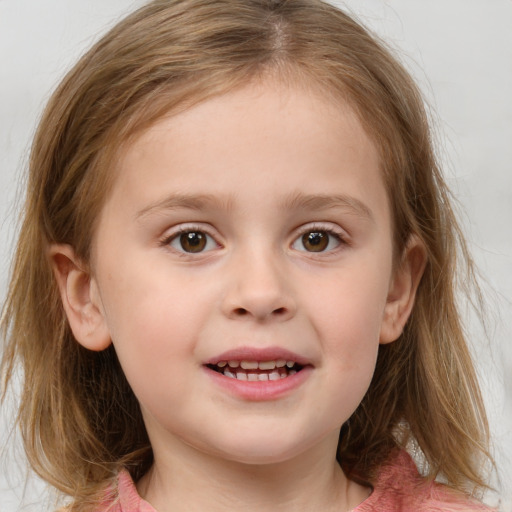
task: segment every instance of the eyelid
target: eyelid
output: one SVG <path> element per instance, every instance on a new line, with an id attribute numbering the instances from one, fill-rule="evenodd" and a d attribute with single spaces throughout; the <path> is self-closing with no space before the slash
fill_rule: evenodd
<path id="1" fill-rule="evenodd" d="M 319 221 L 304 224 L 294 230 L 294 237 L 296 238 L 301 235 L 307 232 L 314 231 L 323 231 L 335 234 L 342 239 L 347 241 L 350 237 L 349 233 L 344 229 L 336 223 L 327 221 L 323 222 Z"/>

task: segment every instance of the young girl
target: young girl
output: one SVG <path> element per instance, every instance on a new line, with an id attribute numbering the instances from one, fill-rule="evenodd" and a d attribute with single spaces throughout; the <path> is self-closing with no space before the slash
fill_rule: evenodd
<path id="1" fill-rule="evenodd" d="M 51 98 L 34 140 L 24 218 L 2 324 L 7 343 L 1 363 L 6 385 L 19 361 L 24 367 L 24 387 L 18 415 L 27 454 L 35 472 L 71 498 L 68 511 L 168 512 L 246 510 L 397 511 L 488 510 L 473 498 L 485 487 L 485 463 L 489 461 L 487 419 L 454 300 L 460 264 L 472 269 L 434 154 L 422 99 L 412 80 L 381 43 L 343 12 L 318 0 L 156 0 L 123 20 L 78 62 Z"/>

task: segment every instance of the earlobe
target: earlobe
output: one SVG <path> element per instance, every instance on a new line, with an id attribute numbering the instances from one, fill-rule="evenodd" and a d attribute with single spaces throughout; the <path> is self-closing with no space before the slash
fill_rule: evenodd
<path id="1" fill-rule="evenodd" d="M 381 344 L 391 343 L 397 339 L 401 334 L 413 308 L 417 290 L 427 262 L 427 257 L 425 247 L 419 238 L 415 235 L 411 235 L 405 247 L 400 264 L 394 272 L 390 285 L 381 328 L 380 339 Z"/>
<path id="2" fill-rule="evenodd" d="M 108 347 L 111 341 L 96 284 L 86 266 L 80 262 L 71 246 L 62 244 L 53 244 L 49 250 L 49 257 L 59 289 L 63 306 L 71 329 L 77 341 L 86 348 L 96 351 L 100 351 Z"/>

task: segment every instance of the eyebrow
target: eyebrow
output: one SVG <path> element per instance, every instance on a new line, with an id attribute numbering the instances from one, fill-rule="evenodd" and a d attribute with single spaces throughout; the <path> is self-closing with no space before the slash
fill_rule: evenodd
<path id="1" fill-rule="evenodd" d="M 326 210 L 337 208 L 343 208 L 360 217 L 374 221 L 374 216 L 371 209 L 362 201 L 354 197 L 348 195 L 310 194 L 304 194 L 299 192 L 290 195 L 282 202 L 281 207 L 285 210 L 307 210 L 311 211 Z M 226 196 L 224 197 L 211 194 L 181 194 L 172 194 L 145 207 L 138 212 L 134 217 L 137 219 L 162 211 L 180 209 L 187 209 L 199 211 L 207 209 L 215 209 L 229 211 L 233 206 L 233 198 Z"/>
<path id="2" fill-rule="evenodd" d="M 326 210 L 336 208 L 343 208 L 360 217 L 373 221 L 374 217 L 372 210 L 362 201 L 352 196 L 341 194 L 330 195 L 328 194 L 306 194 L 298 193 L 290 196 L 284 203 L 284 208 L 289 209 L 299 209 L 315 211 L 318 210 Z"/>
<path id="3" fill-rule="evenodd" d="M 208 194 L 184 194 L 176 193 L 168 196 L 163 199 L 150 204 L 139 211 L 135 216 L 136 220 L 153 213 L 157 213 L 161 211 L 179 209 L 187 209 L 200 211 L 209 208 L 214 208 L 228 210 L 232 209 L 232 201 L 227 197 L 223 198 L 216 195 Z"/>

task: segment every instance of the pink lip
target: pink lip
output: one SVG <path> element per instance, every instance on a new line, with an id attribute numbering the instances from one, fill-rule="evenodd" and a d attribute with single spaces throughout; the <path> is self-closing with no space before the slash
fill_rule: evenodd
<path id="1" fill-rule="evenodd" d="M 279 380 L 273 381 L 260 381 L 252 382 L 239 380 L 235 378 L 227 377 L 204 365 L 204 369 L 212 380 L 219 386 L 230 394 L 247 401 L 270 401 L 285 397 L 290 394 L 308 379 L 314 368 L 308 365 L 295 374 Z"/>
<path id="2" fill-rule="evenodd" d="M 292 393 L 309 378 L 313 370 L 311 363 L 303 357 L 290 351 L 278 347 L 264 348 L 243 347 L 227 351 L 205 362 L 203 368 L 213 382 L 231 395 L 246 401 L 270 401 L 282 398 Z M 285 378 L 274 381 L 244 381 L 228 377 L 212 369 L 207 365 L 215 365 L 221 361 L 231 361 L 229 360 L 244 361 L 264 361 L 279 360 L 294 361 L 303 367 L 300 371 Z"/>
<path id="3" fill-rule="evenodd" d="M 277 347 L 262 348 L 244 347 L 230 350 L 223 353 L 208 360 L 203 364 L 212 364 L 214 365 L 222 361 L 240 361 L 244 360 L 249 361 L 265 361 L 280 360 L 293 361 L 302 366 L 310 365 L 312 363 L 305 358 L 291 351 Z"/>

